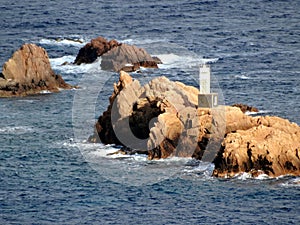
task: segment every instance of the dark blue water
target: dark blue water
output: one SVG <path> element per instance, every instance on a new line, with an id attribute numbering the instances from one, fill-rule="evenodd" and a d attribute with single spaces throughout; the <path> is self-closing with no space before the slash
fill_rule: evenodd
<path id="1" fill-rule="evenodd" d="M 76 1 L 15 1 L 1 0 L 0 62 L 1 66 L 24 42 L 35 43 L 45 48 L 49 55 L 53 68 L 72 84 L 81 84 L 82 90 L 63 91 L 55 94 L 44 94 L 24 98 L 0 99 L 0 224 L 299 224 L 300 198 L 299 178 L 291 177 L 250 179 L 243 175 L 230 180 L 210 178 L 211 167 L 198 162 L 172 161 L 150 164 L 140 156 L 133 159 L 108 159 L 101 156 L 101 152 L 112 147 L 99 145 L 88 145 L 83 142 L 92 131 L 93 122 L 107 107 L 113 84 L 118 78 L 117 74 L 100 71 L 98 64 L 61 67 L 60 63 L 73 60 L 82 45 L 68 40 L 79 39 L 85 42 L 100 35 L 144 47 L 151 53 L 161 56 L 167 63 L 158 70 L 144 70 L 142 75 L 132 74 L 143 83 L 156 76 L 165 75 L 169 78 L 197 86 L 197 64 L 202 56 L 213 60 L 212 69 L 217 81 L 212 84 L 224 95 L 222 101 L 227 104 L 244 103 L 258 107 L 265 114 L 280 116 L 300 124 L 300 65 L 298 61 L 300 57 L 300 1 L 127 1 Z M 96 111 L 90 115 L 86 112 L 94 98 Z M 77 116 L 89 115 L 78 123 Z M 134 175 L 127 171 L 134 168 Z"/>

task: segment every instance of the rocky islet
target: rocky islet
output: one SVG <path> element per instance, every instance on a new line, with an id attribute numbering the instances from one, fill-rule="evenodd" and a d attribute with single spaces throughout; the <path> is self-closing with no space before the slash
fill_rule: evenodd
<path id="1" fill-rule="evenodd" d="M 66 83 L 63 79 L 61 75 L 55 74 L 51 67 L 48 55 L 45 49 L 34 44 L 23 44 L 21 48 L 14 52 L 11 58 L 3 65 L 2 72 L 0 78 L 0 97 L 27 96 L 25 95 L 37 94 L 44 90 L 53 92 L 57 92 L 61 89 L 70 89 L 74 87 Z"/>
<path id="2" fill-rule="evenodd" d="M 220 106 L 216 109 L 198 108 L 197 99 L 199 92 L 196 88 L 184 85 L 183 83 L 171 81 L 165 77 L 155 78 L 147 84 L 143 86 L 128 74 L 121 70 L 119 82 L 114 85 L 114 91 L 110 99 L 110 104 L 107 110 L 99 118 L 95 126 L 95 133 L 89 140 L 95 142 L 100 141 L 106 144 L 120 144 L 125 146 L 126 154 L 144 152 L 150 160 L 175 156 L 184 157 L 193 157 L 199 160 L 209 160 L 216 165 L 212 176 L 221 177 L 232 177 L 243 172 L 247 172 L 254 176 L 261 174 L 266 174 L 271 177 L 275 177 L 283 175 L 300 175 L 300 160 L 299 156 L 300 142 L 300 127 L 296 124 L 275 116 L 251 116 L 243 113 L 242 109 L 248 108 L 244 105 L 230 106 Z"/>
<path id="3" fill-rule="evenodd" d="M 93 63 L 97 58 L 101 56 L 101 69 L 109 71 L 113 71 L 118 72 L 122 70 L 129 72 L 135 71 L 140 69 L 140 67 L 151 68 L 158 68 L 157 64 L 161 63 L 160 59 L 156 57 L 152 57 L 151 55 L 147 53 L 145 49 L 136 47 L 135 45 L 131 45 L 123 43 L 120 43 L 114 39 L 109 41 L 104 38 L 100 36 L 92 40 L 79 50 L 79 52 L 74 62 L 75 64 L 79 65 L 83 63 Z"/>

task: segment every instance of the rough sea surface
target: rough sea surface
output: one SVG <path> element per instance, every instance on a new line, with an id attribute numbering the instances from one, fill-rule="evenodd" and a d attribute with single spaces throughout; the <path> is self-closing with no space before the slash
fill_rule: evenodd
<path id="1" fill-rule="evenodd" d="M 158 70 L 144 69 L 141 74 L 133 73 L 134 77 L 144 83 L 155 77 L 164 75 L 173 80 L 179 80 L 190 85 L 198 86 L 198 64 L 204 61 L 211 61 L 213 77 L 212 88 L 222 94 L 220 100 L 222 104 L 244 103 L 259 108 L 262 115 L 277 115 L 300 125 L 300 13 L 300 1 L 281 1 L 214 1 L 172 0 L 152 1 L 73 1 L 65 0 L 47 1 L 43 0 L 17 1 L 2 0 L 0 6 L 1 17 L 0 28 L 0 66 L 9 59 L 14 51 L 24 43 L 35 43 L 47 49 L 53 69 L 68 82 L 82 88 L 77 90 L 64 90 L 59 93 L 48 93 L 22 98 L 0 99 L 0 224 L 300 224 L 300 178 L 287 176 L 273 179 L 264 176 L 254 179 L 245 174 L 229 179 L 217 179 L 210 176 L 214 166 L 209 163 L 179 158 L 150 162 L 140 155 L 129 157 L 120 156 L 106 157 L 106 153 L 118 150 L 118 146 L 105 146 L 101 144 L 89 144 L 84 142 L 93 131 L 94 120 L 108 107 L 108 98 L 113 90 L 113 83 L 118 80 L 118 73 L 103 72 L 99 66 L 100 60 L 90 65 L 73 65 L 61 66 L 65 61 L 72 62 L 81 47 L 91 39 L 100 36 L 143 47 L 151 54 L 159 56 L 164 62 Z"/>

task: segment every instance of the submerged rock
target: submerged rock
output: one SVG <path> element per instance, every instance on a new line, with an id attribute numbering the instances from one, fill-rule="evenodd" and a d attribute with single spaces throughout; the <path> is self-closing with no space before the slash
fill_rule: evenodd
<path id="1" fill-rule="evenodd" d="M 55 74 L 51 67 L 47 52 L 42 48 L 34 44 L 24 44 L 20 49 L 16 51 L 13 55 L 3 66 L 2 72 L 0 78 L 0 97 L 21 96 L 39 93 L 44 90 L 55 92 L 59 91 L 59 88 L 68 89 L 73 87 L 65 82 L 60 75 Z"/>
<path id="2" fill-rule="evenodd" d="M 140 67 L 153 68 L 158 68 L 157 64 L 162 63 L 157 57 L 153 57 L 148 54 L 144 49 L 131 45 L 119 43 L 115 40 L 108 41 L 102 37 L 97 37 L 99 38 L 92 39 L 90 43 L 86 44 L 85 46 L 80 49 L 74 63 L 78 65 L 82 63 L 91 63 L 95 61 L 99 56 L 102 56 L 101 65 L 101 69 L 110 71 L 114 71 L 118 72 L 122 70 L 128 72 L 137 71 Z"/>
<path id="3" fill-rule="evenodd" d="M 243 172 L 249 172 L 254 176 L 264 173 L 272 177 L 289 174 L 294 175 L 300 175 L 300 160 L 299 156 L 300 144 L 300 126 L 278 117 L 262 116 L 253 117 L 243 113 L 240 107 L 222 106 L 213 109 L 203 108 L 198 108 L 198 89 L 179 82 L 173 82 L 164 77 L 157 77 L 144 86 L 121 70 L 119 82 L 114 85 L 114 91 L 110 99 L 110 104 L 108 108 L 98 120 L 95 126 L 95 133 L 90 140 L 95 141 L 100 141 L 106 144 L 118 144 L 126 147 L 124 153 L 137 152 L 147 154 L 150 160 L 175 156 L 184 157 L 191 157 L 201 160 L 213 162 L 215 166 L 212 176 L 221 177 L 230 177 Z"/>

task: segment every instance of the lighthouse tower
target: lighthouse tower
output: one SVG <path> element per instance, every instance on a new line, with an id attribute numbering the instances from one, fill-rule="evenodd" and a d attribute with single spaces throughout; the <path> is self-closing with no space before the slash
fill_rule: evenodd
<path id="1" fill-rule="evenodd" d="M 206 64 L 201 64 L 199 67 L 199 73 L 200 89 L 200 93 L 198 96 L 198 106 L 201 108 L 210 108 L 217 107 L 218 105 L 218 93 L 210 93 L 210 84 L 211 78 L 210 80 L 211 70 L 210 65 Z"/>

